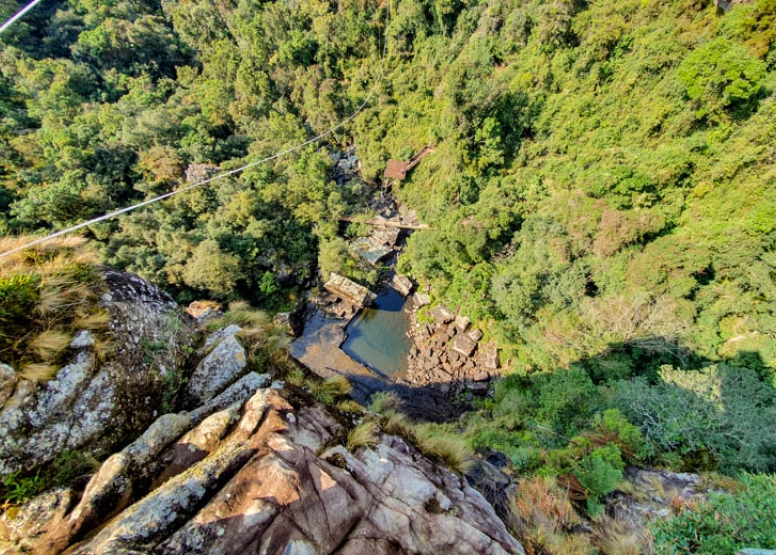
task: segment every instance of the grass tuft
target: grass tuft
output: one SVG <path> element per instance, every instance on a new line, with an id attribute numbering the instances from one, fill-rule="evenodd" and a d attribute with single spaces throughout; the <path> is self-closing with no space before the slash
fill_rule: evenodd
<path id="1" fill-rule="evenodd" d="M 260 328 L 267 325 L 271 320 L 265 311 L 253 309 L 246 301 L 234 301 L 229 304 L 228 310 L 225 314 L 224 319 L 226 324 L 235 324 L 245 328 Z"/>
<path id="2" fill-rule="evenodd" d="M 91 313 L 84 311 L 77 311 L 76 315 L 73 321 L 73 327 L 76 329 L 81 329 L 93 331 L 104 330 L 108 330 L 111 318 L 109 313 L 103 310 L 99 310 Z"/>
<path id="3" fill-rule="evenodd" d="M 378 428 L 373 422 L 363 422 L 348 432 L 346 449 L 351 452 L 360 447 L 367 447 L 375 445 L 378 443 Z"/>
<path id="4" fill-rule="evenodd" d="M 57 358 L 61 352 L 65 350 L 72 340 L 72 336 L 66 332 L 55 330 L 46 330 L 34 337 L 30 344 L 37 356 L 45 362 L 49 362 Z"/>
<path id="5" fill-rule="evenodd" d="M 363 414 L 364 409 L 360 404 L 355 401 L 351 399 L 341 401 L 336 404 L 336 409 L 344 413 L 359 415 Z"/>
<path id="6" fill-rule="evenodd" d="M 597 530 L 593 540 L 596 548 L 604 555 L 654 555 L 654 548 L 649 533 L 643 529 L 638 529 L 624 520 L 612 518 L 604 515 L 597 519 Z"/>
<path id="7" fill-rule="evenodd" d="M 350 394 L 352 387 L 349 381 L 343 376 L 334 376 L 325 379 L 322 384 L 322 390 L 334 396 L 345 396 Z"/>
<path id="8" fill-rule="evenodd" d="M 379 421 L 380 426 L 386 433 L 398 436 L 412 443 L 416 443 L 417 439 L 415 431 L 416 427 L 404 414 L 393 411 L 387 411 Z"/>
<path id="9" fill-rule="evenodd" d="M 422 453 L 430 459 L 440 463 L 457 473 L 465 476 L 471 469 L 474 463 L 473 451 L 466 441 L 460 438 L 441 436 L 433 436 L 429 437 L 425 436 L 422 427 L 421 432 L 417 434 L 418 438 L 418 447 Z"/>
<path id="10" fill-rule="evenodd" d="M 285 377 L 285 381 L 290 384 L 296 387 L 302 387 L 305 381 L 305 376 L 304 371 L 299 368 L 295 368 L 290 370 Z"/>
<path id="11" fill-rule="evenodd" d="M 41 363 L 31 363 L 22 367 L 20 374 L 20 379 L 30 380 L 36 382 L 45 382 L 53 379 L 56 375 L 59 369 L 57 366 L 51 364 Z"/>
<path id="12" fill-rule="evenodd" d="M 385 414 L 386 412 L 398 410 L 400 402 L 398 396 L 393 392 L 380 391 L 373 394 L 370 398 L 371 402 L 369 408 L 372 411 L 379 414 Z"/>

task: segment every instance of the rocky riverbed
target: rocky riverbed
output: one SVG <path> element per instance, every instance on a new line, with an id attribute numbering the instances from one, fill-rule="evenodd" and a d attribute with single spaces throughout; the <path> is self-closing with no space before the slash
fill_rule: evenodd
<path id="1" fill-rule="evenodd" d="M 420 305 L 425 300 L 421 294 L 414 297 L 415 307 L 411 314 L 411 324 L 410 334 L 414 342 L 414 347 L 410 352 L 408 358 L 408 367 L 405 378 L 411 385 L 423 387 L 431 386 L 439 388 L 442 393 L 458 400 L 462 395 L 465 400 L 471 400 L 473 394 L 483 394 L 488 392 L 490 383 L 500 377 L 501 373 L 498 349 L 493 344 L 481 344 L 483 333 L 478 329 L 472 328 L 467 317 L 453 314 L 446 306 L 440 304 L 427 311 L 431 319 L 421 316 Z"/>

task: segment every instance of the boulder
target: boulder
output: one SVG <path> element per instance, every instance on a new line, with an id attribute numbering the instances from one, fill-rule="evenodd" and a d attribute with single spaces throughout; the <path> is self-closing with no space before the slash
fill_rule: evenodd
<path id="1" fill-rule="evenodd" d="M 332 272 L 329 280 L 324 285 L 325 289 L 335 296 L 361 308 L 371 305 L 377 296 L 365 287 L 360 285 L 345 277 Z"/>
<path id="2" fill-rule="evenodd" d="M 466 332 L 469 327 L 470 323 L 469 318 L 464 316 L 459 315 L 455 317 L 454 326 L 461 332 Z"/>
<path id="3" fill-rule="evenodd" d="M 413 303 L 417 309 L 428 305 L 431 301 L 430 297 L 427 293 L 416 292 L 413 296 Z"/>
<path id="4" fill-rule="evenodd" d="M 110 554 L 221 555 L 252 553 L 279 555 L 294 553 L 359 555 L 366 553 L 467 555 L 473 553 L 497 555 L 523 555 L 522 546 L 512 538 L 488 501 L 462 478 L 426 458 L 399 437 L 382 434 L 374 447 L 359 447 L 350 452 L 339 444 L 318 455 L 345 433 L 340 424 L 320 405 L 291 404 L 277 388 L 258 389 L 251 397 L 208 416 L 190 430 L 191 420 L 184 415 L 166 415 L 135 443 L 104 462 L 73 512 L 66 514 L 74 499 L 61 491 L 38 497 L 28 505 L 46 516 L 31 527 L 10 530 L 13 520 L 0 516 L 0 541 L 33 553 L 84 555 Z M 84 508 L 94 509 L 87 525 L 74 534 L 73 522 L 83 522 Z M 479 481 L 496 482 L 499 477 L 492 472 Z"/>
<path id="5" fill-rule="evenodd" d="M 397 243 L 401 232 L 401 229 L 397 227 L 373 226 L 370 235 L 369 239 L 375 244 L 386 249 L 393 250 Z"/>
<path id="6" fill-rule="evenodd" d="M 489 378 L 489 373 L 483 370 L 476 370 L 473 375 L 473 379 L 478 382 L 480 382 L 487 381 Z"/>
<path id="7" fill-rule="evenodd" d="M 455 316 L 446 306 L 440 304 L 435 307 L 431 310 L 431 314 L 435 321 L 439 324 L 446 324 L 454 320 Z"/>
<path id="8" fill-rule="evenodd" d="M 12 473 L 22 468 L 32 473 L 55 459 L 63 450 L 78 451 L 86 455 L 109 452 L 137 438 L 156 418 L 165 398 L 161 374 L 169 372 L 181 375 L 184 358 L 181 353 L 192 346 L 195 333 L 188 316 L 182 318 L 176 303 L 157 287 L 133 274 L 104 270 L 102 276 L 108 290 L 101 297 L 101 305 L 109 312 L 113 355 L 105 362 L 98 360 L 89 347 L 94 338 L 87 332 L 78 334 L 66 359 L 54 378 L 47 382 L 20 381 L 0 409 L 0 474 Z"/>
<path id="9" fill-rule="evenodd" d="M 78 332 L 71 342 L 69 346 L 72 349 L 81 349 L 93 347 L 95 344 L 96 340 L 92 333 L 86 330 L 83 330 Z"/>
<path id="10" fill-rule="evenodd" d="M 392 278 L 391 283 L 392 287 L 404 297 L 407 297 L 411 292 L 413 288 L 413 284 L 411 280 L 407 277 L 400 274 L 394 274 Z"/>
<path id="11" fill-rule="evenodd" d="M 483 334 L 481 330 L 477 329 L 472 329 L 466 334 L 472 341 L 477 342 L 482 338 Z"/>
<path id="12" fill-rule="evenodd" d="M 491 371 L 496 370 L 500 367 L 499 354 L 498 349 L 493 345 L 487 345 L 480 348 L 478 354 L 478 364 L 484 368 Z"/>
<path id="13" fill-rule="evenodd" d="M 198 326 L 202 327 L 215 320 L 222 318 L 224 314 L 221 309 L 221 305 L 213 301 L 194 301 L 186 308 L 185 312 L 193 318 Z"/>
<path id="14" fill-rule="evenodd" d="M 348 244 L 348 249 L 355 254 L 371 264 L 376 265 L 382 260 L 389 256 L 393 252 L 393 248 L 386 248 L 381 245 L 377 244 L 369 238 L 361 237 Z"/>
<path id="15" fill-rule="evenodd" d="M 199 404 L 206 402 L 240 377 L 246 367 L 246 354 L 243 347 L 234 335 L 241 330 L 238 326 L 231 326 L 222 332 L 221 340 L 210 353 L 199 363 L 191 376 L 187 388 L 187 394 L 194 401 Z M 230 329 L 231 333 L 223 334 Z"/>
<path id="16" fill-rule="evenodd" d="M 464 334 L 462 335 L 457 335 L 454 339 L 452 345 L 452 349 L 458 353 L 467 357 L 470 357 L 476 348 L 476 343 L 469 334 Z"/>

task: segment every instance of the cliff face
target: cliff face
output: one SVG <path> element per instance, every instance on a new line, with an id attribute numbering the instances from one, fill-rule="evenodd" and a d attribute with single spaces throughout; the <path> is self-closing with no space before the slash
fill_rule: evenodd
<path id="1" fill-rule="evenodd" d="M 184 368 L 180 352 L 193 352 L 195 328 L 165 296 L 137 277 L 107 272 L 111 293 L 103 300 L 111 310 L 116 355 L 112 362 L 100 365 L 87 347 L 73 348 L 73 363 L 62 368 L 53 381 L 42 384 L 17 384 L 14 399 L 0 414 L 0 423 L 21 422 L 3 445 L 0 458 L 5 473 L 16 468 L 40 467 L 66 449 L 117 451 L 104 459 L 84 489 L 62 487 L 43 493 L 17 509 L 5 511 L 0 519 L 0 553 L 136 554 L 255 553 L 279 554 L 524 553 L 486 500 L 462 478 L 427 459 L 400 438 L 381 433 L 376 445 L 345 449 L 347 431 L 339 418 L 298 390 L 248 370 L 236 325 L 212 334 Z M 189 383 L 179 389 L 194 410 L 163 414 L 171 395 L 159 374 L 184 374 Z M 90 434 L 77 433 L 89 422 Z M 57 398 L 54 409 L 43 400 Z"/>

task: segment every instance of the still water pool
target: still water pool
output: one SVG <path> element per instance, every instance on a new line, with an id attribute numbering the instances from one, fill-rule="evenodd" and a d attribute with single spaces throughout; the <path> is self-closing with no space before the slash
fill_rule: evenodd
<path id="1" fill-rule="evenodd" d="M 372 306 L 361 311 L 347 326 L 346 331 L 348 337 L 341 347 L 349 356 L 367 366 L 389 376 L 405 369 L 409 350 L 412 342 L 406 335 L 409 324 L 409 315 L 404 309 L 405 299 L 389 286 L 386 291 L 380 294 Z"/>

